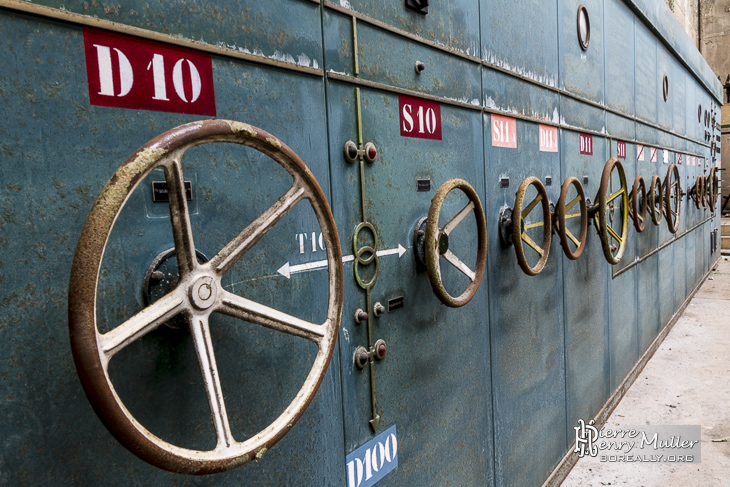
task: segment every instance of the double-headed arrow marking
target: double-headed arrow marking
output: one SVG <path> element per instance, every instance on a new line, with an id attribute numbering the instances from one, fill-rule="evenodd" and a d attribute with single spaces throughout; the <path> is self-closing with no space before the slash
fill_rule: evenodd
<path id="1" fill-rule="evenodd" d="M 327 260 L 323 260 L 290 266 L 289 261 L 276 271 L 288 279 L 290 279 L 291 274 L 293 274 L 315 270 L 327 267 Z M 379 251 L 376 253 L 378 257 L 397 254 L 399 258 L 408 250 L 401 245 L 399 243 L 397 248 L 384 250 Z M 354 255 L 347 255 L 342 258 L 343 263 L 349 262 L 355 259 Z"/>

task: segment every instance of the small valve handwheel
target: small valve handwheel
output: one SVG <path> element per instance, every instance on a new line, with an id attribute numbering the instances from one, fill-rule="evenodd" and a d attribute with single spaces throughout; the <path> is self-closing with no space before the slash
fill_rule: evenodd
<path id="1" fill-rule="evenodd" d="M 656 227 L 661 224 L 663 217 L 663 198 L 661 178 L 657 175 L 652 176 L 648 198 L 648 209 L 653 223 Z"/>
<path id="2" fill-rule="evenodd" d="M 642 176 L 636 176 L 631 193 L 630 204 L 630 210 L 635 229 L 639 233 L 643 232 L 646 226 L 647 208 L 647 201 L 646 186 Z"/>
<path id="3" fill-rule="evenodd" d="M 226 471 L 262 455 L 282 438 L 300 418 L 314 397 L 325 375 L 333 353 L 340 324 L 344 282 L 341 251 L 334 219 L 324 194 L 310 170 L 290 148 L 265 131 L 243 123 L 223 120 L 206 120 L 177 127 L 148 142 L 119 167 L 101 192 L 85 223 L 74 256 L 69 287 L 69 328 L 73 356 L 85 393 L 102 422 L 125 447 L 148 463 L 173 472 L 198 475 Z M 135 419 L 116 393 L 108 372 L 109 363 L 119 351 L 164 323 L 171 317 L 180 315 L 187 321 L 198 358 L 217 440 L 216 448 L 208 451 L 193 450 L 171 444 L 156 436 Z M 231 431 L 210 332 L 209 317 L 214 311 L 313 342 L 318 350 L 304 383 L 291 402 L 269 426 L 244 441 L 236 441 Z M 97 287 L 104 251 L 116 220 L 135 188 L 155 167 L 164 169 L 169 195 L 170 214 L 179 278 L 173 289 L 110 331 L 102 334 L 97 328 L 96 311 Z M 204 144 L 221 142 L 245 145 L 266 154 L 294 178 L 291 188 L 207 262 L 201 263 L 197 259 L 183 181 L 182 159 L 187 149 Z M 325 241 L 329 278 L 329 294 L 326 319 L 321 325 L 300 319 L 225 290 L 221 283 L 222 276 L 301 200 L 308 200 L 319 224 Z"/>
<path id="4" fill-rule="evenodd" d="M 665 212 L 668 228 L 671 233 L 676 233 L 679 227 L 681 208 L 681 200 L 680 175 L 676 164 L 672 163 L 669 167 L 667 173 L 664 183 L 664 198 Z"/>
<path id="5" fill-rule="evenodd" d="M 628 232 L 628 194 L 626 180 L 623 166 L 617 158 L 610 158 L 604 166 L 598 196 L 598 209 L 595 218 L 605 258 L 612 265 L 618 264 L 625 250 Z M 614 214 L 618 208 L 621 227 L 619 233 L 611 226 L 615 219 Z M 619 189 L 614 192 L 612 185 L 614 171 L 617 171 Z"/>
<path id="6" fill-rule="evenodd" d="M 566 256 L 572 260 L 578 259 L 584 250 L 587 236 L 588 214 L 586 199 L 582 184 L 576 177 L 568 177 L 564 182 L 561 188 L 561 194 L 556 207 L 556 217 L 555 222 L 562 247 Z M 576 238 L 574 234 L 567 228 L 567 220 L 580 217 L 580 237 Z M 566 203 L 571 186 L 575 188 L 577 194 L 570 202 Z M 579 206 L 579 212 L 568 213 L 577 203 Z M 572 245 L 575 249 L 571 249 Z"/>
<path id="7" fill-rule="evenodd" d="M 710 170 L 709 174 L 707 178 L 707 185 L 708 189 L 707 194 L 708 204 L 711 212 L 715 212 L 716 205 L 718 196 L 719 184 L 719 180 L 716 168 L 712 167 Z"/>
<path id="8" fill-rule="evenodd" d="M 427 219 L 425 220 L 424 247 L 424 255 L 430 281 L 435 294 L 446 305 L 452 307 L 461 307 L 468 303 L 475 295 L 481 282 L 485 268 L 487 251 L 487 239 L 486 220 L 482 205 L 476 192 L 470 184 L 461 179 L 451 179 L 443 184 L 432 199 Z M 473 271 L 449 249 L 449 235 L 472 210 L 475 216 L 477 229 L 477 253 L 475 269 Z M 445 288 L 442 279 L 440 265 L 441 257 L 469 278 L 470 282 L 464 292 L 458 297 L 451 296 Z M 455 189 L 459 189 L 468 197 L 469 203 L 442 227 L 438 226 L 439 218 L 442 205 L 448 193 Z"/>
<path id="9" fill-rule="evenodd" d="M 539 178 L 532 176 L 524 179 L 516 193 L 515 203 L 512 212 L 512 241 L 514 245 L 518 264 L 527 275 L 534 276 L 542 271 L 548 259 L 552 235 L 552 221 L 550 204 L 546 190 Z M 529 229 L 543 227 L 543 239 L 540 247 L 528 234 Z M 525 251 L 523 242 L 538 254 L 539 258 L 535 266 L 530 266 Z M 528 217 L 539 202 L 542 207 L 542 221 L 531 221 Z M 529 186 L 534 186 L 538 195 L 523 209 L 524 200 Z"/>
<path id="10" fill-rule="evenodd" d="M 703 184 L 704 179 L 702 175 L 697 175 L 696 180 L 694 187 L 690 190 L 689 195 L 694 202 L 697 209 L 699 209 L 703 206 L 703 202 L 701 201 L 703 192 L 702 190 Z"/>

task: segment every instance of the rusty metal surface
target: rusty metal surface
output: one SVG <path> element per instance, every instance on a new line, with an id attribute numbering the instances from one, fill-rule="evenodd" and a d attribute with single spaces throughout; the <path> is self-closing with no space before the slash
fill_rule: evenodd
<path id="1" fill-rule="evenodd" d="M 0 99 L 7 122 L 0 125 L 0 177 L 5 192 L 0 200 L 0 247 L 0 279 L 4 287 L 0 391 L 8 440 L 0 455 L 0 483 L 38 485 L 60 479 L 88 485 L 345 485 L 345 456 L 374 436 L 368 422 L 376 412 L 385 426 L 398 425 L 400 466 L 381 485 L 539 485 L 569 447 L 575 421 L 599 414 L 624 386 L 623 377 L 673 316 L 716 257 L 709 254 L 709 232 L 720 224 L 707 210 L 685 209 L 675 236 L 664 225 L 629 231 L 627 250 L 615 269 L 606 263 L 597 233 L 589 228 L 581 258 L 571 261 L 555 248 L 539 276 L 525 276 L 510 249 L 501 247 L 496 226 L 500 208 L 513 204 L 515 187 L 526 177 L 553 178 L 547 197 L 558 202 L 558 181 L 587 176 L 586 195 L 596 196 L 604 162 L 616 154 L 616 139 L 627 141 L 627 178 L 665 176 L 662 151 L 710 156 L 696 109 L 717 105 L 703 84 L 714 76 L 692 60 L 692 76 L 636 14 L 644 0 L 587 2 L 593 36 L 586 52 L 576 40 L 576 3 L 563 2 L 447 0 L 425 16 L 406 10 L 402 2 L 363 0 L 345 2 L 251 1 L 209 5 L 143 5 L 129 0 L 117 6 L 72 1 L 66 9 L 91 16 L 240 51 L 327 73 L 324 79 L 218 56 L 212 57 L 219 117 L 248 121 L 285 140 L 312 170 L 332 204 L 339 237 L 350 243 L 363 205 L 376 232 L 377 250 L 405 250 L 381 257 L 370 301 L 354 279 L 345 277 L 344 322 L 321 388 L 297 425 L 258 461 L 216 476 L 182 478 L 147 465 L 123 449 L 92 414 L 72 367 L 63 322 L 71 254 L 93 200 L 120 162 L 151 137 L 197 117 L 89 106 L 80 26 L 0 10 Z M 151 433 L 191 450 L 215 449 L 217 441 L 192 337 L 162 325 L 114 355 L 108 372 L 123 402 Z M 307 341 L 217 315 L 210 332 L 232 430 L 253 434 L 269 425 L 296 395 L 317 352 Z M 452 177 L 467 180 L 484 202 L 490 248 L 484 279 L 469 305 L 453 310 L 439 303 L 411 245 L 414 226 L 427 214 L 432 193 L 417 193 L 414 180 L 427 178 L 435 188 Z M 193 175 L 190 221 L 196 247 L 211 257 L 287 190 L 278 166 L 246 151 L 197 147 L 182 172 Z M 298 205 L 228 272 L 224 289 L 314 323 L 326 306 L 327 273 L 320 270 L 283 275 L 275 269 L 312 264 L 326 254 L 316 243 L 317 219 Z M 139 288 L 153 257 L 177 243 L 185 248 L 185 233 L 172 234 L 168 206 L 153 204 L 148 185 L 155 171 L 139 185 L 115 223 L 99 273 L 97 320 L 102 334 L 144 307 Z M 445 138 L 439 142 L 398 136 L 398 94 L 427 97 L 441 104 Z M 377 407 L 371 408 L 369 376 L 354 365 L 354 354 L 369 333 L 351 318 L 359 307 L 369 314 L 373 338 L 387 342 L 388 354 L 376 364 Z M 343 142 L 356 139 L 354 88 L 361 86 L 364 136 L 377 144 L 379 157 L 360 174 L 342 158 Z M 518 118 L 518 149 L 491 147 L 491 112 Z M 477 231 L 470 214 L 454 232 L 454 243 L 475 264 Z M 536 122 L 559 127 L 559 153 L 539 152 Z M 444 201 L 443 219 L 464 209 L 465 196 L 453 191 Z M 658 162 L 635 161 L 636 144 L 660 147 Z M 402 297 L 405 309 L 375 315 L 373 303 Z M 578 131 L 594 134 L 594 156 L 578 155 Z M 459 271 L 444 265 L 444 288 L 462 291 Z M 678 168 L 682 187 L 705 172 L 685 164 Z M 683 53 L 689 45 L 660 23 Z M 661 82 L 666 72 L 670 83 L 668 102 L 663 101 Z M 232 220 L 226 224 L 210 223 L 221 213 Z M 355 196 L 361 182 L 367 190 L 362 202 Z M 238 176 L 248 170 L 258 175 L 243 182 Z M 500 187 L 501 176 L 509 175 L 512 187 Z M 414 61 L 425 63 L 417 75 Z"/>

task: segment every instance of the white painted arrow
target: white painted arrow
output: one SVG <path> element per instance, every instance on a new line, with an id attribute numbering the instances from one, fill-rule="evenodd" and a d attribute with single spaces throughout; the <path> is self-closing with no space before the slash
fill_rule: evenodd
<path id="1" fill-rule="evenodd" d="M 302 264 L 292 265 L 288 262 L 276 271 L 288 279 L 290 279 L 291 274 L 315 270 L 327 267 L 328 263 L 327 260 L 323 260 Z M 399 244 L 397 248 L 378 251 L 377 253 L 377 257 L 398 254 L 399 259 L 408 250 Z M 342 258 L 343 263 L 349 262 L 355 259 L 354 255 L 347 255 Z"/>

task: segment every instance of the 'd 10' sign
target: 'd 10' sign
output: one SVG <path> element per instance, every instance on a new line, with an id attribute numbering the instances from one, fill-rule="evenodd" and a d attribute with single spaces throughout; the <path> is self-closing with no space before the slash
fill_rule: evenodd
<path id="1" fill-rule="evenodd" d="M 400 132 L 401 136 L 427 139 L 438 140 L 442 140 L 441 117 L 440 106 L 438 103 L 403 95 L 399 95 Z"/>
<path id="2" fill-rule="evenodd" d="M 90 104 L 100 106 L 214 116 L 216 111 L 212 72 L 212 61 L 210 55 L 190 50 L 118 34 L 84 28 L 84 42 Z"/>

